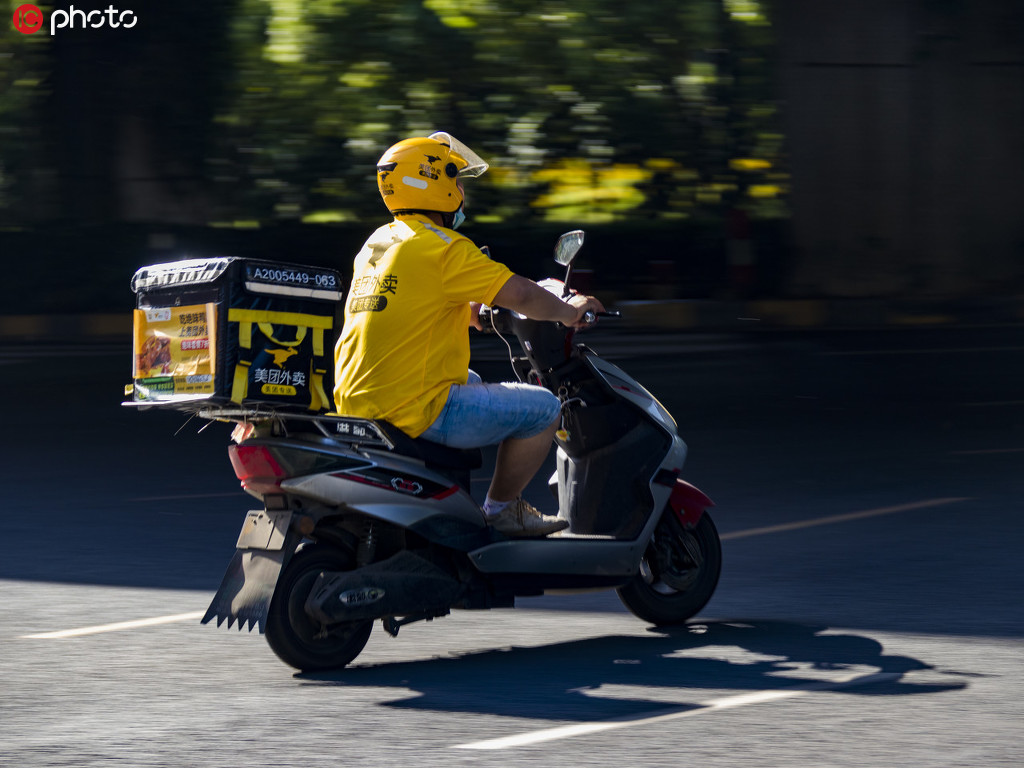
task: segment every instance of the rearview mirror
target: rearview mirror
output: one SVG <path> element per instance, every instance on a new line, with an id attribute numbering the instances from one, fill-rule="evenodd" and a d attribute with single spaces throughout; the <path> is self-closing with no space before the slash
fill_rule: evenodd
<path id="1" fill-rule="evenodd" d="M 555 261 L 562 266 L 569 266 L 582 246 L 584 241 L 584 230 L 574 230 L 561 235 L 556 243 L 554 254 Z"/>

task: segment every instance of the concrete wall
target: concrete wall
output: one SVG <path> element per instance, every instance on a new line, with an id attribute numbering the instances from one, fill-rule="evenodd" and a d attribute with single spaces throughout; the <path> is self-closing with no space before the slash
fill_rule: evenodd
<path id="1" fill-rule="evenodd" d="M 1019 0 L 859 0 L 843 3 L 814 0 L 777 0 L 776 24 L 780 39 L 780 84 L 787 120 L 787 137 L 793 175 L 792 201 L 798 265 L 790 288 L 792 293 L 843 296 L 894 294 L 962 294 L 1024 289 L 1024 221 L 1020 190 L 1024 179 L 1024 3 Z"/>

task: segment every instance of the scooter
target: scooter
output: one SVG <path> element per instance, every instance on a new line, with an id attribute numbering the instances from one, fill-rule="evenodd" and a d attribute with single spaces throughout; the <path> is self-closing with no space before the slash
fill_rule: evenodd
<path id="1" fill-rule="evenodd" d="M 257 626 L 281 661 L 303 671 L 343 668 L 361 653 L 377 619 L 392 637 L 407 623 L 446 616 L 453 609 L 513 608 L 516 599 L 557 590 L 615 589 L 625 606 L 639 618 L 656 625 L 680 624 L 699 612 L 711 598 L 719 578 L 722 557 L 719 537 L 708 510 L 714 502 L 680 477 L 687 449 L 669 412 L 633 378 L 574 339 L 575 330 L 553 322 L 540 322 L 497 307 L 485 309 L 480 318 L 497 334 L 517 337 L 523 355 L 510 357 L 519 378 L 548 388 L 562 401 L 562 422 L 556 437 L 556 470 L 548 482 L 568 529 L 546 538 L 507 538 L 486 525 L 481 508 L 470 494 L 470 472 L 482 465 L 481 451 L 455 449 L 408 436 L 386 422 L 349 417 L 221 407 L 199 412 L 206 419 L 236 422 L 229 457 L 244 490 L 262 502 L 262 508 L 247 513 L 227 572 L 202 621 Z M 573 263 L 585 237 L 580 230 L 564 234 L 555 246 L 555 260 L 566 269 L 565 279 L 541 282 L 548 289 L 569 296 Z"/>

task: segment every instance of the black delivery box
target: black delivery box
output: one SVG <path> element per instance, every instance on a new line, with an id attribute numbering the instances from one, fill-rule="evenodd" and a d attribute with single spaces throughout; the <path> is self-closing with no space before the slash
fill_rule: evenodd
<path id="1" fill-rule="evenodd" d="M 135 294 L 133 384 L 127 388 L 133 405 L 157 405 L 191 411 L 213 406 L 244 405 L 316 412 L 333 410 L 333 346 L 342 293 L 341 278 L 335 270 L 230 257 L 219 257 L 158 264 L 138 269 L 130 283 Z"/>

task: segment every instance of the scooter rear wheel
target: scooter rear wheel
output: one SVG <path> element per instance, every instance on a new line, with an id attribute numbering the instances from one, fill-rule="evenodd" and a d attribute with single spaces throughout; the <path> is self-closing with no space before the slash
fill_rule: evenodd
<path id="1" fill-rule="evenodd" d="M 705 511 L 695 528 L 685 528 L 671 509 L 666 509 L 646 550 L 639 571 L 632 580 L 617 590 L 620 599 L 632 613 L 643 620 L 659 626 L 681 624 L 699 612 L 712 597 L 719 579 L 722 559 L 719 535 L 709 514 Z"/>
<path id="2" fill-rule="evenodd" d="M 372 621 L 347 622 L 324 629 L 306 613 L 304 606 L 313 585 L 321 571 L 350 571 L 354 563 L 344 551 L 320 544 L 310 544 L 299 550 L 287 565 L 278 582 L 268 613 L 265 631 L 267 641 L 273 651 L 282 661 L 302 671 L 337 669 L 349 664 L 365 647 L 373 625 Z"/>

